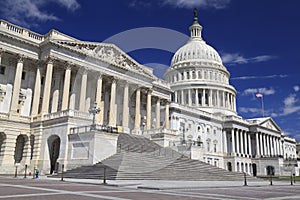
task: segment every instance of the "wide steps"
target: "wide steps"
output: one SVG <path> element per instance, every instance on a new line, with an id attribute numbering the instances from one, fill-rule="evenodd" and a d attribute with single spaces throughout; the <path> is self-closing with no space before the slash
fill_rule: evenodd
<path id="1" fill-rule="evenodd" d="M 210 181 L 235 180 L 242 181 L 244 177 L 243 173 L 231 172 L 208 164 L 197 160 L 192 160 L 184 156 L 170 148 L 164 148 L 146 138 L 139 136 L 124 134 L 120 134 L 118 140 L 118 153 L 117 153 L 101 162 L 94 165 L 79 167 L 68 171 L 64 173 L 64 177 L 68 178 L 91 179 L 103 179 L 104 175 L 104 167 L 105 169 L 105 175 L 107 180 L 193 180 Z M 248 176 L 249 180 L 257 179 L 249 176 Z"/>

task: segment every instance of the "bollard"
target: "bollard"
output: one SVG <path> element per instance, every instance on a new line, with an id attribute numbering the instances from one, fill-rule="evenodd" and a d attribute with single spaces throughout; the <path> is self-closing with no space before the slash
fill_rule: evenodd
<path id="1" fill-rule="evenodd" d="M 247 186 L 247 182 L 246 173 L 244 172 L 243 171 L 244 175 L 244 186 Z"/>
<path id="2" fill-rule="evenodd" d="M 35 173 L 36 169 L 35 166 L 32 174 L 32 177 L 33 175 L 32 179 L 35 179 Z"/>
<path id="3" fill-rule="evenodd" d="M 106 184 L 106 167 L 104 167 L 103 181 L 103 184 Z"/>
<path id="4" fill-rule="evenodd" d="M 64 181 L 64 164 L 62 164 L 61 178 L 61 181 Z"/>
<path id="5" fill-rule="evenodd" d="M 15 176 L 14 177 L 16 178 L 18 173 L 17 170 L 17 168 L 19 167 L 15 166 Z"/>
<path id="6" fill-rule="evenodd" d="M 293 173 L 294 181 L 295 184 L 296 182 L 296 178 L 295 173 Z"/>
<path id="7" fill-rule="evenodd" d="M 25 166 L 25 169 L 24 178 L 28 177 L 27 176 L 27 163 Z"/>

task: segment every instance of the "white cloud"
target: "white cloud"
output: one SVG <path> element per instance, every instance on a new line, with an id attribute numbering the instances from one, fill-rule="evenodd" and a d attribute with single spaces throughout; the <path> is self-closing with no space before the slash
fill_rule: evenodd
<path id="1" fill-rule="evenodd" d="M 250 76 L 234 77 L 230 79 L 233 80 L 242 80 L 257 79 L 266 79 L 281 78 L 285 78 L 289 76 L 287 75 L 271 75 L 267 76 Z"/>
<path id="2" fill-rule="evenodd" d="M 243 95 L 252 95 L 258 93 L 260 93 L 264 95 L 271 95 L 276 93 L 275 89 L 271 88 L 267 89 L 269 88 L 247 88 L 249 89 L 245 89 L 242 94 Z"/>
<path id="3" fill-rule="evenodd" d="M 49 13 L 41 8 L 51 3 L 55 3 L 62 7 L 63 7 L 70 11 L 76 11 L 80 6 L 77 0 L 2 0 L 0 3 L 0 10 L 2 17 L 5 17 L 8 21 L 27 27 L 29 27 L 37 21 L 43 22 L 48 21 L 56 21 L 60 19 L 53 14 Z"/>
<path id="4" fill-rule="evenodd" d="M 254 57 L 248 57 L 250 58 L 245 57 L 242 55 L 238 53 L 223 53 L 221 54 L 222 60 L 223 62 L 230 65 L 242 64 L 253 63 L 263 62 L 276 58 L 275 56 L 267 55 L 262 55 Z"/>
<path id="5" fill-rule="evenodd" d="M 227 7 L 231 0 L 162 0 L 163 3 L 171 5 L 177 7 L 193 8 L 195 7 L 204 8 L 208 8 L 223 9 Z"/>
<path id="6" fill-rule="evenodd" d="M 255 113 L 255 114 L 263 112 L 262 111 L 262 110 L 258 108 L 252 108 L 244 107 L 240 107 L 239 110 L 241 113 Z"/>
<path id="7" fill-rule="evenodd" d="M 297 98 L 296 100 L 296 95 L 294 94 L 290 94 L 289 96 L 284 99 L 284 105 L 287 107 L 293 106 L 298 100 Z"/>
<path id="8" fill-rule="evenodd" d="M 300 110 L 299 100 L 296 95 L 297 94 L 291 94 L 283 100 L 283 105 L 284 103 L 283 109 L 281 109 L 282 112 L 277 115 L 281 116 L 286 116 L 294 113 L 298 113 Z"/>
<path id="9" fill-rule="evenodd" d="M 187 9 L 196 8 L 206 9 L 208 8 L 219 9 L 223 9 L 227 8 L 231 1 L 232 0 L 150 0 L 152 1 L 144 0 L 132 0 L 129 2 L 129 6 L 132 7 L 149 7 L 153 5 L 164 6 L 170 5 L 171 6 L 178 8 L 189 8 Z"/>
<path id="10" fill-rule="evenodd" d="M 297 92 L 300 90 L 300 87 L 296 85 L 296 86 L 293 87 L 294 91 Z"/>

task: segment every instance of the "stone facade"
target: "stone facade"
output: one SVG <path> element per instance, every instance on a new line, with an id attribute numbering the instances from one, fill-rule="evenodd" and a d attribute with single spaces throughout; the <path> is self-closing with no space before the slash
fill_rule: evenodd
<path id="1" fill-rule="evenodd" d="M 14 173 L 16 166 L 23 171 L 26 164 L 32 172 L 36 167 L 44 174 L 56 172 L 63 163 L 67 170 L 80 165 L 95 164 L 116 152 L 116 135 L 106 131 L 143 135 L 163 146 L 168 147 L 196 159 L 233 171 L 242 171 L 255 175 L 267 175 L 272 167 L 275 171 L 275 175 L 284 175 L 286 166 L 296 159 L 296 140 L 286 136 L 271 118 L 244 119 L 236 114 L 236 90 L 229 83 L 230 74 L 222 63 L 220 56 L 213 48 L 205 43 L 201 36 L 201 29 L 196 16 L 191 27 L 191 40 L 175 54 L 170 67 L 165 74 L 165 81 L 154 76 L 151 69 L 138 63 L 115 45 L 82 41 L 53 30 L 43 36 L 0 19 L 0 173 Z M 95 101 L 100 111 L 95 117 L 95 126 L 102 126 L 100 133 L 86 129 L 93 122 L 90 112 Z"/>

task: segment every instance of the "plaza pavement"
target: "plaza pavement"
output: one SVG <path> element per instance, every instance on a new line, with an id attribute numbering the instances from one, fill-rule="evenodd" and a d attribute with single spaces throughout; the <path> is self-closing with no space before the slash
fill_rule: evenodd
<path id="1" fill-rule="evenodd" d="M 215 200 L 231 199 L 235 200 L 244 199 L 256 200 L 260 199 L 271 200 L 287 200 L 300 199 L 300 182 L 291 186 L 289 181 L 274 181 L 271 187 L 268 181 L 255 181 L 248 182 L 248 186 L 243 186 L 244 182 L 220 181 L 154 181 L 107 181 L 107 185 L 102 185 L 102 180 L 67 179 L 63 180 L 43 177 L 39 179 L 33 179 L 30 177 L 25 179 L 22 177 L 14 178 L 11 176 L 0 176 L 0 199 L 15 200 L 54 200 L 52 199 L 75 200 L 109 199 L 116 200 L 153 200 L 151 199 L 174 200 L 208 199 Z"/>

